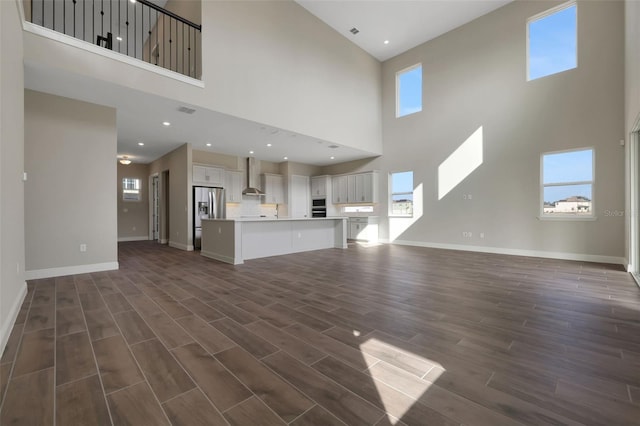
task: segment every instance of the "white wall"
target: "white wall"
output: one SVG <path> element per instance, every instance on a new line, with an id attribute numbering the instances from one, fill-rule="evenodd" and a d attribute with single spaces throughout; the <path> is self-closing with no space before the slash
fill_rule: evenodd
<path id="1" fill-rule="evenodd" d="M 24 186 L 22 180 L 24 157 L 23 143 L 24 137 L 24 87 L 22 57 L 22 47 L 23 39 L 17 5 L 15 1 L 0 1 L 0 92 L 0 354 L 3 350 L 23 299 L 26 293 L 25 275 L 24 232 Z"/>
<path id="2" fill-rule="evenodd" d="M 114 109 L 47 94 L 25 90 L 25 168 L 29 175 L 25 188 L 25 230 L 27 275 L 30 279 L 49 276 L 55 276 L 100 270 L 117 269 L 117 207 L 115 182 L 117 178 L 116 167 L 116 113 Z M 80 244 L 86 244 L 87 252 L 80 252 Z"/>
<path id="3" fill-rule="evenodd" d="M 193 250 L 192 220 L 192 167 L 192 149 L 190 144 L 185 144 L 148 165 L 151 175 L 168 171 L 169 182 L 168 187 L 168 233 L 167 238 L 170 246 L 186 250 Z M 161 214 L 161 223 L 167 219 Z M 161 201 L 161 206 L 165 204 Z"/>
<path id="4" fill-rule="evenodd" d="M 624 2 L 578 1 L 578 69 L 526 82 L 526 19 L 559 3 L 526 1 L 512 3 L 451 32 L 383 63 L 383 146 L 381 191 L 387 194 L 387 172 L 413 170 L 415 185 L 422 185 L 424 214 L 412 222 L 393 220 L 396 230 L 383 226 L 383 236 L 416 244 L 453 246 L 528 254 L 620 261 L 624 255 L 624 217 L 606 215 L 605 211 L 624 211 L 624 149 L 618 142 L 624 138 Z M 540 155 L 545 152 L 593 146 L 596 154 L 595 187 L 596 221 L 538 221 L 540 191 Z M 483 163 L 442 199 L 438 200 L 438 167 L 471 135 L 483 126 Z M 419 62 L 423 65 L 423 112 L 395 119 L 395 72 Z M 473 238 L 462 238 L 463 231 L 473 232 Z M 472 194 L 472 200 L 464 199 L 465 194 Z"/>
<path id="5" fill-rule="evenodd" d="M 97 53 L 90 53 L 72 46 L 27 32 L 25 36 L 25 63 L 29 66 L 45 68 L 50 72 L 64 72 L 105 81 L 261 123 L 375 153 L 381 153 L 380 91 L 381 67 L 379 62 L 292 1 L 202 1 L 202 79 L 206 87 L 202 88 L 134 67 Z"/>
<path id="6" fill-rule="evenodd" d="M 633 126 L 640 117 L 640 2 L 633 0 L 625 0 L 625 63 L 626 67 L 625 72 L 625 84 L 626 128 L 627 133 L 633 130 Z"/>

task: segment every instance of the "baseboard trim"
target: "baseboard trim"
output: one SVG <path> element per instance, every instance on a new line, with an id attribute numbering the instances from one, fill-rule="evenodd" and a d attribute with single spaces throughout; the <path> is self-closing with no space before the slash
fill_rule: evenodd
<path id="1" fill-rule="evenodd" d="M 220 255 L 212 252 L 204 251 L 202 249 L 201 254 L 202 256 L 216 260 L 226 263 L 234 265 L 245 263 L 243 261 L 237 262 L 235 262 L 235 259 L 231 257 L 225 256 Z"/>
<path id="2" fill-rule="evenodd" d="M 25 274 L 27 280 L 31 280 L 63 276 L 89 273 L 113 270 L 119 269 L 119 262 L 107 262 L 105 263 L 92 264 L 43 269 L 26 271 Z"/>
<path id="3" fill-rule="evenodd" d="M 9 314 L 6 319 L 4 323 L 0 329 L 0 354 L 3 353 L 16 320 L 23 302 L 24 302 L 27 292 L 27 287 L 26 282 L 23 282 L 22 288 L 17 298 L 16 298 L 9 311 Z"/>
<path id="4" fill-rule="evenodd" d="M 142 236 L 124 237 L 119 237 L 118 240 L 118 242 L 122 242 L 141 241 L 148 241 L 149 239 L 147 235 Z"/>
<path id="5" fill-rule="evenodd" d="M 542 251 L 536 250 L 513 249 L 493 247 L 450 244 L 423 242 L 400 240 L 396 240 L 391 243 L 392 244 L 453 250 L 476 252 L 507 255 L 533 257 L 553 259 L 592 262 L 601 263 L 618 264 L 623 266 L 628 262 L 622 257 L 595 255 L 575 253 Z"/>
<path id="6" fill-rule="evenodd" d="M 161 239 L 159 240 L 160 244 L 167 244 L 168 242 L 168 240 L 166 239 Z"/>
<path id="7" fill-rule="evenodd" d="M 171 247 L 187 251 L 193 251 L 194 249 L 193 245 L 188 245 L 171 241 L 169 241 L 168 245 Z"/>

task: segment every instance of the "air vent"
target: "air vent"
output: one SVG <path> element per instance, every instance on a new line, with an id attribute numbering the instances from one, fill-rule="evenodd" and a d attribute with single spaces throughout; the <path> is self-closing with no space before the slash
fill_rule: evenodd
<path id="1" fill-rule="evenodd" d="M 183 106 L 181 106 L 176 109 L 180 112 L 188 114 L 192 114 L 197 110 Z"/>
<path id="2" fill-rule="evenodd" d="M 350 32 L 354 35 L 358 34 L 359 32 L 360 31 L 356 28 L 354 26 L 351 30 L 350 28 Z"/>
<path id="3" fill-rule="evenodd" d="M 331 149 L 335 149 L 339 148 L 339 146 L 334 144 L 335 145 L 329 145 L 328 147 Z"/>

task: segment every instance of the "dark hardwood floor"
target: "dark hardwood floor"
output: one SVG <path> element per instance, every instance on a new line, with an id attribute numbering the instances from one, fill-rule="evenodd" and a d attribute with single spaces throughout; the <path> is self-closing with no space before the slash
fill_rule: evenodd
<path id="1" fill-rule="evenodd" d="M 385 245 L 370 247 L 351 245 L 347 250 L 333 249 L 255 260 L 236 267 L 152 243 L 121 243 L 120 270 L 28 282 L 27 296 L 0 362 L 0 425 L 8 425 L 317 425 L 635 425 L 640 424 L 640 289 L 619 266 Z"/>

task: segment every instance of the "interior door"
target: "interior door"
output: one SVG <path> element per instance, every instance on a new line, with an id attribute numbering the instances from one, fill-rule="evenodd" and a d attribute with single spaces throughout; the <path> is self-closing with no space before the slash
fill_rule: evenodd
<path id="1" fill-rule="evenodd" d="M 155 241 L 159 240 L 159 214 L 160 210 L 159 205 L 159 178 L 157 175 L 152 177 L 152 239 Z"/>
<path id="2" fill-rule="evenodd" d="M 640 131 L 636 131 L 631 135 L 629 149 L 629 196 L 630 205 L 629 224 L 629 271 L 636 277 L 636 282 L 640 284 L 640 183 Z"/>

